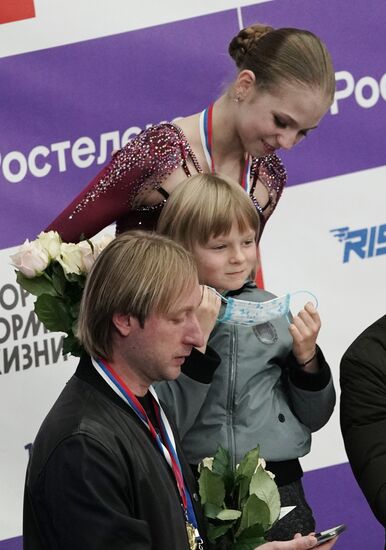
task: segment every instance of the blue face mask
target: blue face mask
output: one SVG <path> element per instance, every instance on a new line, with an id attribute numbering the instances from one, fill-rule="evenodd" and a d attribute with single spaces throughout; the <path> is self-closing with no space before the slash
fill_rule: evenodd
<path id="1" fill-rule="evenodd" d="M 225 310 L 218 319 L 219 322 L 248 326 L 252 326 L 266 323 L 284 316 L 288 317 L 290 310 L 290 304 L 291 296 L 300 293 L 305 293 L 311 296 L 315 301 L 315 307 L 317 307 L 318 302 L 315 296 L 310 291 L 298 291 L 294 293 L 289 293 L 277 298 L 263 302 L 240 300 L 229 297 L 227 298 L 221 295 L 219 295 L 226 304 Z"/>

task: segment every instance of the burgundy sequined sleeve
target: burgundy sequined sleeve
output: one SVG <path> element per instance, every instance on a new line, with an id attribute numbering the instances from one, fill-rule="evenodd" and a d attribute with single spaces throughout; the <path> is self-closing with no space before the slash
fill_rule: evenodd
<path id="1" fill-rule="evenodd" d="M 71 203 L 59 215 L 44 231 L 57 230 L 65 242 L 78 242 L 81 237 L 90 238 L 101 230 L 115 221 L 125 216 L 129 216 L 138 194 L 143 191 L 153 189 L 160 184 L 162 180 L 180 165 L 185 157 L 186 145 L 175 127 L 171 124 L 160 124 L 144 131 L 113 156 L 111 161 Z"/>
<path id="2" fill-rule="evenodd" d="M 262 232 L 267 221 L 274 211 L 281 196 L 285 185 L 287 181 L 287 175 L 286 170 L 281 160 L 275 153 L 264 157 L 254 159 L 252 167 L 253 181 L 250 193 L 251 198 L 254 205 L 260 218 Z M 260 205 L 254 195 L 255 189 L 258 179 L 266 189 L 268 194 L 268 201 L 264 207 Z"/>

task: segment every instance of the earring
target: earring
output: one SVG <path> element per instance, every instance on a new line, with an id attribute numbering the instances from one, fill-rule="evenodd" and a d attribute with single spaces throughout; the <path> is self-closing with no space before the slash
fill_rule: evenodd
<path id="1" fill-rule="evenodd" d="M 235 103 L 239 103 L 241 99 L 239 94 L 237 94 L 233 99 L 233 100 Z"/>

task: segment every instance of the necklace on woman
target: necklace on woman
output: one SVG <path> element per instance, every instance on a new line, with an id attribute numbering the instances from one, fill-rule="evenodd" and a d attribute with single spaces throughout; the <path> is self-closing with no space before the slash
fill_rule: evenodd
<path id="1" fill-rule="evenodd" d="M 213 102 L 205 110 L 201 112 L 199 121 L 201 142 L 208 165 L 213 173 L 215 172 L 215 168 L 212 151 L 213 143 Z M 252 159 L 251 155 L 245 154 L 245 160 L 241 180 L 241 184 L 245 191 L 250 195 L 251 181 Z"/>

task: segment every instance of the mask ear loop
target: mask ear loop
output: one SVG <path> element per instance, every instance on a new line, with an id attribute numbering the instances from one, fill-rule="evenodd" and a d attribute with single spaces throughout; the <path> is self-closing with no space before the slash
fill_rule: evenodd
<path id="1" fill-rule="evenodd" d="M 293 295 L 304 293 L 309 295 L 313 298 L 315 303 L 314 304 L 315 309 L 318 309 L 319 302 L 315 294 L 314 295 L 311 291 L 305 290 L 299 290 L 289 294 L 291 295 L 289 296 L 295 296 Z"/>
<path id="2" fill-rule="evenodd" d="M 215 293 L 224 303 L 228 303 L 228 299 L 226 298 L 214 288 L 210 286 L 206 285 L 208 289 L 209 289 Z"/>
<path id="3" fill-rule="evenodd" d="M 298 294 L 300 294 L 304 293 L 310 296 L 314 299 L 314 305 L 315 309 L 318 309 L 319 304 L 318 299 L 315 294 L 310 291 L 306 290 L 299 290 L 289 294 L 290 298 Z M 286 318 L 289 324 L 293 323 L 292 322 L 292 315 L 290 309 L 289 312 L 286 314 Z"/>
<path id="4" fill-rule="evenodd" d="M 210 290 L 220 298 L 223 303 L 228 304 L 228 299 L 226 298 L 214 288 L 210 286 L 206 285 Z M 223 321 L 224 315 L 221 316 L 221 315 L 217 318 L 216 322 L 219 323 Z"/>

